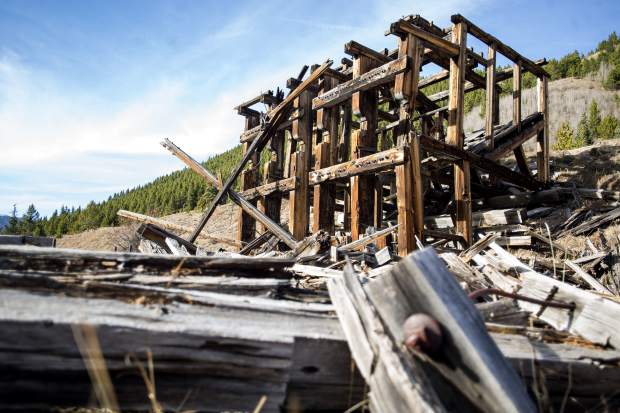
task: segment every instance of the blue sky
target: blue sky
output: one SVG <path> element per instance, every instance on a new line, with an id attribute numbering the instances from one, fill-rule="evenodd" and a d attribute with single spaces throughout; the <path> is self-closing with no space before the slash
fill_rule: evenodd
<path id="1" fill-rule="evenodd" d="M 396 39 L 382 35 L 392 21 L 406 14 L 420 14 L 445 27 L 451 14 L 459 12 L 530 58 L 557 57 L 576 49 L 588 51 L 619 26 L 620 1 L 571 1 L 490 1 L 486 0 L 408 1 L 178 1 L 44 1 L 4 0 L 0 2 L 0 196 L 0 214 L 8 213 L 15 202 L 20 212 L 33 202 L 45 216 L 63 204 L 76 206 L 104 199 L 114 192 L 143 183 L 183 166 L 158 144 L 167 136 L 200 160 L 236 145 L 243 121 L 231 108 L 261 91 L 273 89 L 298 72 L 303 64 L 320 63 L 328 57 L 340 61 L 344 43 L 352 39 L 378 49 L 395 47 Z"/>

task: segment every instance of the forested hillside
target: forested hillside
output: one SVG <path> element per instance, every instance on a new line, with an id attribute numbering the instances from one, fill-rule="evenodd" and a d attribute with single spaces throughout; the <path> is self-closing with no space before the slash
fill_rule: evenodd
<path id="1" fill-rule="evenodd" d="M 92 202 L 83 208 L 70 208 L 65 206 L 48 217 L 40 218 L 33 204 L 22 218 L 18 218 L 15 210 L 7 227 L 2 230 L 6 233 L 31 233 L 37 235 L 46 235 L 59 236 L 69 233 L 74 233 L 103 226 L 118 225 L 116 213 L 120 208 L 157 216 L 178 212 L 204 208 L 215 194 L 214 189 L 206 184 L 203 179 L 191 171 L 185 169 L 160 177 L 145 185 L 119 192 L 100 202 Z M 595 73 L 604 73 L 601 83 L 608 90 L 620 90 L 620 40 L 615 32 L 597 45 L 596 49 L 586 54 L 576 51 L 558 59 L 551 59 L 546 67 L 551 76 L 551 81 L 571 77 L 582 78 Z M 238 146 L 230 150 L 210 158 L 204 164 L 209 170 L 226 178 L 241 156 L 241 148 Z M 476 91 L 466 95 L 466 109 L 469 111 L 478 106 L 484 111 L 484 91 Z M 447 89 L 447 81 L 422 89 L 427 95 Z M 605 120 L 610 136 L 618 134 L 618 121 Z M 524 75 L 522 88 L 526 89 L 535 85 L 536 79 L 528 73 Z M 500 83 L 504 94 L 509 94 L 512 87 L 511 79 Z M 576 140 L 578 131 L 572 132 L 563 126 L 562 133 L 570 139 Z M 591 131 L 598 131 L 598 127 L 591 126 Z"/>
<path id="2" fill-rule="evenodd" d="M 118 224 L 117 210 L 122 209 L 158 216 L 205 207 L 215 195 L 214 189 L 208 186 L 203 179 L 187 168 L 158 178 L 147 184 L 116 193 L 103 202 L 91 202 L 84 208 L 71 208 L 64 206 L 49 217 L 39 218 L 37 213 L 33 220 L 33 214 L 37 211 L 32 204 L 20 219 L 13 219 L 13 225 L 6 226 L 4 233 L 31 233 L 35 235 L 46 235 L 59 236 L 69 233 L 74 233 L 103 226 L 112 226 Z M 202 163 L 206 168 L 216 174 L 226 179 L 234 165 L 240 160 L 242 147 L 238 146 L 221 154 L 212 157 Z"/>

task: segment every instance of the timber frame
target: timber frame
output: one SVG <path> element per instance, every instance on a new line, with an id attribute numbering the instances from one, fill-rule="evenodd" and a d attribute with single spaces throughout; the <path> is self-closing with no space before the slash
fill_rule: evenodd
<path id="1" fill-rule="evenodd" d="M 223 183 L 208 177 L 221 191 L 190 239 L 195 239 L 218 202 L 227 196 L 245 204 L 239 212 L 237 240 L 247 244 L 265 231 L 272 232 L 290 248 L 310 234 L 320 231 L 346 233 L 355 241 L 374 231 L 397 227 L 376 240 L 378 248 L 391 244 L 399 255 L 404 256 L 423 244 L 439 239 L 458 239 L 463 249 L 472 243 L 472 200 L 494 192 L 497 187 L 513 186 L 533 190 L 545 187 L 549 181 L 548 73 L 542 68 L 546 60 L 532 61 L 460 15 L 451 16 L 452 26 L 444 30 L 416 14 L 399 19 L 390 25 L 385 35 L 396 41 L 396 48 L 377 51 L 351 40 L 343 49 L 350 58 L 344 58 L 340 66 L 331 68 L 331 61 L 310 67 L 312 74 L 303 82 L 307 67 L 285 83 L 291 91 L 286 98 L 280 89 L 260 94 L 234 108 L 245 118 L 245 128 L 240 137 L 244 157 L 227 182 Z M 477 90 L 485 90 L 485 129 L 476 135 L 467 137 L 463 128 L 465 94 Z M 536 113 L 523 117 L 521 101 L 522 77 L 527 71 L 538 78 L 538 103 Z M 499 82 L 513 77 L 513 116 L 509 124 L 499 125 Z M 425 217 L 450 213 L 454 224 L 452 232 L 425 231 Z M 536 172 L 531 171 L 524 154 L 523 144 L 536 137 Z M 489 48 L 485 56 L 467 47 L 472 36 Z M 500 54 L 513 63 L 511 68 L 498 70 L 496 60 Z M 428 94 L 427 88 L 447 80 L 447 90 Z M 422 76 L 421 71 L 433 63 L 441 70 L 429 76 Z M 284 197 L 289 199 L 289 217 L 279 216 Z M 517 168 L 513 170 L 501 163 L 508 156 L 514 156 Z M 231 185 L 239 177 L 240 193 L 232 191 Z M 265 113 L 256 108 L 263 103 Z"/>

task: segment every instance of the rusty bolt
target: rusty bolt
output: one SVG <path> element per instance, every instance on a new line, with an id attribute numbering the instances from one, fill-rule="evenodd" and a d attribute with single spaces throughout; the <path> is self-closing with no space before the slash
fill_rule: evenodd
<path id="1" fill-rule="evenodd" d="M 405 344 L 408 348 L 429 354 L 434 354 L 440 349 L 442 342 L 442 335 L 441 328 L 436 320 L 426 314 L 420 313 L 411 315 L 407 318 L 403 325 L 405 340 Z"/>

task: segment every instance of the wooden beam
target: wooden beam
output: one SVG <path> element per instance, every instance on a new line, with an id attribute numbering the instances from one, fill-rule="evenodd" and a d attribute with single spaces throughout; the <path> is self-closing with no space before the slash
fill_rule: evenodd
<path id="1" fill-rule="evenodd" d="M 375 61 L 375 62 L 379 64 L 383 64 L 388 63 L 391 59 L 386 55 L 382 53 L 378 52 L 355 41 L 352 40 L 345 44 L 344 51 L 347 54 L 352 56 L 356 58 L 360 56 L 364 56 Z"/>
<path id="2" fill-rule="evenodd" d="M 267 196 L 274 193 L 286 193 L 295 190 L 297 186 L 297 181 L 296 177 L 292 176 L 292 177 L 283 179 L 265 184 L 243 191 L 239 193 L 242 197 L 250 201 L 256 199 L 260 197 Z"/>
<path id="3" fill-rule="evenodd" d="M 450 69 L 448 111 L 448 120 L 447 143 L 463 150 L 464 138 L 463 124 L 464 112 L 464 88 L 466 65 L 465 57 L 467 28 L 465 23 L 458 23 L 453 25 L 452 34 L 452 42 L 460 47 L 458 56 L 450 58 Z M 456 207 L 456 223 L 457 233 L 461 234 L 468 245 L 472 243 L 471 210 L 471 195 L 469 165 L 469 160 L 463 160 L 454 164 L 454 196 Z"/>
<path id="4" fill-rule="evenodd" d="M 421 88 L 433 85 L 449 78 L 449 70 L 443 70 L 433 75 L 422 78 L 420 80 L 417 87 Z"/>
<path id="5" fill-rule="evenodd" d="M 424 240 L 424 199 L 422 175 L 421 164 L 421 160 L 420 135 L 412 133 L 410 139 L 410 161 L 412 170 L 413 186 L 413 199 L 412 199 L 414 210 L 414 230 L 415 234 L 420 241 Z"/>
<path id="6" fill-rule="evenodd" d="M 458 56 L 460 52 L 459 46 L 453 42 L 448 41 L 418 27 L 411 23 L 404 20 L 400 20 L 391 24 L 389 29 L 386 34 L 392 34 L 396 35 L 411 34 L 424 41 L 431 46 L 451 57 Z"/>
<path id="7" fill-rule="evenodd" d="M 268 149 L 269 160 L 263 166 L 263 185 L 275 184 L 276 188 L 280 188 L 278 185 L 279 181 L 284 175 L 284 169 L 285 143 L 286 135 L 284 130 L 277 130 L 269 142 Z M 275 222 L 279 223 L 281 219 L 282 194 L 286 191 L 278 190 L 267 194 L 262 195 L 258 200 L 258 209 Z M 258 228 L 261 233 L 269 230 L 262 226 Z M 292 183 L 294 188 L 295 182 Z M 275 106 L 274 103 L 271 107 Z"/>
<path id="8" fill-rule="evenodd" d="M 519 132 L 521 128 L 522 114 L 522 77 L 520 64 L 516 63 L 513 66 L 513 116 L 512 120 L 513 124 L 517 126 L 517 131 Z M 513 151 L 518 167 L 521 173 L 525 175 L 531 176 L 531 173 L 529 169 L 523 147 L 524 146 L 520 145 L 513 149 Z"/>
<path id="9" fill-rule="evenodd" d="M 407 58 L 400 58 L 388 62 L 383 65 L 367 71 L 360 75 L 355 77 L 349 81 L 340 84 L 334 88 L 323 93 L 313 99 L 312 109 L 316 110 L 333 106 L 343 102 L 351 97 L 355 92 L 363 92 L 374 88 L 380 85 L 391 81 L 399 74 L 407 69 Z"/>
<path id="10" fill-rule="evenodd" d="M 232 200 L 251 216 L 262 224 L 287 245 L 289 248 L 294 249 L 298 242 L 284 229 L 265 215 L 253 205 L 238 194 L 236 191 L 230 190 L 229 194 Z M 218 178 L 208 171 L 199 163 L 168 139 L 165 139 L 161 144 L 184 163 L 191 169 L 205 179 L 209 183 L 219 189 L 223 186 Z"/>
<path id="11" fill-rule="evenodd" d="M 237 239 L 241 242 L 247 242 L 255 238 L 256 234 L 256 222 L 252 217 L 241 209 L 239 209 L 237 215 Z M 255 152 L 254 156 L 252 157 L 245 170 L 242 171 L 240 177 L 240 189 L 243 191 L 255 187 L 258 183 L 258 169 L 259 165 L 258 152 Z M 252 116 L 245 119 L 245 130 L 248 130 L 258 125 L 260 121 L 259 117 Z M 249 143 L 242 143 L 242 156 L 246 153 L 250 145 Z M 256 207 L 256 200 L 252 200 L 251 203 Z"/>
<path id="12" fill-rule="evenodd" d="M 243 114 L 243 110 L 248 108 L 258 103 L 264 103 L 268 105 L 278 104 L 281 100 L 275 94 L 274 96 L 272 90 L 266 93 L 262 93 L 255 97 L 241 104 L 234 108 L 239 114 Z"/>
<path id="13" fill-rule="evenodd" d="M 310 185 L 315 185 L 324 182 L 348 178 L 359 175 L 378 172 L 384 170 L 390 169 L 405 162 L 406 158 L 406 149 L 403 147 L 397 147 L 380 152 L 335 165 L 330 166 L 319 170 L 314 170 L 309 173 L 309 181 Z"/>
<path id="14" fill-rule="evenodd" d="M 398 225 L 397 225 L 379 230 L 369 235 L 344 245 L 338 247 L 338 252 L 343 253 L 358 250 L 375 241 L 385 237 L 390 234 L 394 232 L 398 229 Z"/>
<path id="15" fill-rule="evenodd" d="M 538 111 L 543 114 L 543 127 L 537 134 L 537 161 L 538 179 L 546 184 L 550 180 L 549 157 L 549 120 L 548 97 L 548 77 L 546 77 L 539 78 L 537 82 L 537 99 Z"/>
<path id="16" fill-rule="evenodd" d="M 359 116 L 360 128 L 354 131 L 351 136 L 351 159 L 358 159 L 375 152 L 377 147 L 376 129 L 377 125 L 377 90 L 368 90 L 363 92 L 357 91 L 351 97 L 351 105 L 353 114 Z M 372 176 L 356 176 L 351 177 L 351 236 L 354 241 L 363 236 L 366 227 L 375 225 L 375 215 L 377 207 L 374 203 L 374 191 L 376 178 Z M 354 58 L 353 65 L 353 79 L 358 78 L 375 68 L 377 61 L 370 58 L 363 53 Z"/>
<path id="17" fill-rule="evenodd" d="M 487 147 L 490 151 L 494 148 L 493 127 L 498 119 L 499 115 L 498 107 L 499 97 L 496 87 L 496 52 L 494 46 L 488 46 L 488 64 L 486 70 L 486 98 L 485 121 L 485 139 L 487 143 Z"/>
<path id="18" fill-rule="evenodd" d="M 301 108 L 305 115 L 294 121 L 292 127 L 292 138 L 291 143 L 292 147 L 297 146 L 297 150 L 291 156 L 291 176 L 296 177 L 298 185 L 295 190 L 289 193 L 289 230 L 296 239 L 304 240 L 309 229 L 309 219 L 310 211 L 309 196 L 308 175 L 312 153 L 312 132 L 313 120 L 311 107 L 313 92 L 309 91 L 305 91 L 296 99 L 294 104 L 296 109 Z"/>
<path id="19" fill-rule="evenodd" d="M 312 232 L 314 233 L 323 230 L 329 233 L 334 233 L 335 189 L 334 184 L 325 182 L 314 186 L 313 209 L 313 219 Z M 330 165 L 330 142 L 321 142 L 316 146 L 315 155 L 315 169 L 319 170 Z"/>
<path id="20" fill-rule="evenodd" d="M 452 22 L 455 24 L 465 24 L 469 33 L 488 45 L 494 45 L 496 50 L 515 63 L 519 63 L 538 77 L 549 75 L 544 69 L 537 65 L 529 59 L 520 54 L 510 47 L 506 45 L 498 39 L 480 28 L 460 14 L 456 14 L 451 17 Z"/>
<path id="21" fill-rule="evenodd" d="M 203 215 L 199 223 L 189 239 L 190 242 L 194 241 L 213 213 L 218 205 L 226 195 L 241 172 L 247 163 L 255 153 L 260 151 L 265 145 L 268 139 L 272 137 L 280 123 L 284 122 L 288 116 L 289 105 L 307 89 L 330 67 L 333 62 L 329 60 L 313 71 L 310 76 L 297 87 L 277 106 L 273 109 L 269 111 L 265 129 L 261 133 L 252 143 L 243 157 L 212 201 L 211 205 Z"/>

